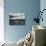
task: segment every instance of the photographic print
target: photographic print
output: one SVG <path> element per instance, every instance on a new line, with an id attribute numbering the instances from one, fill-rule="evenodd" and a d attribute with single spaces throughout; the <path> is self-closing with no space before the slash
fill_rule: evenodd
<path id="1" fill-rule="evenodd" d="M 10 13 L 9 16 L 9 24 L 12 25 L 25 25 L 25 14 L 23 13 Z"/>

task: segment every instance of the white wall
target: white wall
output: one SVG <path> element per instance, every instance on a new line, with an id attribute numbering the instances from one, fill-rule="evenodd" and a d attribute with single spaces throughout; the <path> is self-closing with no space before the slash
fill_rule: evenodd
<path id="1" fill-rule="evenodd" d="M 4 41 L 4 11 L 3 4 L 3 0 L 0 0 L 0 42 Z"/>

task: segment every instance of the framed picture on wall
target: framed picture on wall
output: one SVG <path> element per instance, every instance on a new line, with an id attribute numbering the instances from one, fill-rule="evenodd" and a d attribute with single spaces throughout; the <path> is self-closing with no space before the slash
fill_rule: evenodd
<path id="1" fill-rule="evenodd" d="M 25 25 L 25 19 L 26 21 L 25 14 L 23 13 L 10 13 L 9 16 L 9 25 Z"/>

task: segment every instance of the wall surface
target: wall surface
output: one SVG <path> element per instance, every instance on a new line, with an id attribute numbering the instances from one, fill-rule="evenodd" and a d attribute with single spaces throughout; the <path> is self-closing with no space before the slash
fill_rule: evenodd
<path id="1" fill-rule="evenodd" d="M 4 41 L 4 10 L 3 5 L 4 7 L 3 0 L 0 0 L 0 42 Z"/>
<path id="2" fill-rule="evenodd" d="M 4 30 L 5 40 L 10 41 L 17 41 L 21 38 L 25 36 L 28 32 L 32 30 L 32 24 L 34 24 L 33 20 L 35 16 L 36 17 L 38 15 L 34 14 L 39 11 L 40 7 L 40 0 L 4 0 Z M 17 25 L 13 26 L 10 26 L 9 23 L 8 16 L 9 18 L 9 13 L 11 13 L 12 11 L 13 13 L 16 12 L 24 12 L 26 17 L 26 24 L 22 26 L 21 24 L 21 26 Z"/>
<path id="3" fill-rule="evenodd" d="M 46 10 L 43 12 L 42 18 L 43 16 L 43 21 L 44 22 L 40 21 L 40 25 L 46 26 Z M 44 9 L 46 9 L 46 4 L 46 0 L 40 0 L 40 7 L 41 11 Z"/>

